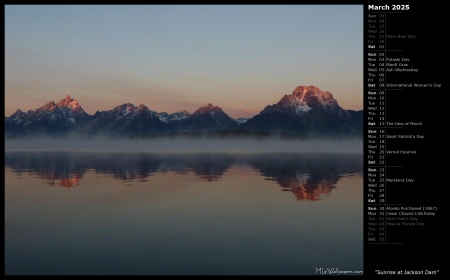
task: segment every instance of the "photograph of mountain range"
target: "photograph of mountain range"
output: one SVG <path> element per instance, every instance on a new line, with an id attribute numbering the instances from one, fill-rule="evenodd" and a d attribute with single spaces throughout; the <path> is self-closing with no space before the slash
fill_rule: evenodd
<path id="1" fill-rule="evenodd" d="M 363 5 L 5 5 L 5 106 L 4 125 L 5 147 L 5 275 L 192 275 L 314 275 L 324 271 L 354 275 L 363 275 Z"/>

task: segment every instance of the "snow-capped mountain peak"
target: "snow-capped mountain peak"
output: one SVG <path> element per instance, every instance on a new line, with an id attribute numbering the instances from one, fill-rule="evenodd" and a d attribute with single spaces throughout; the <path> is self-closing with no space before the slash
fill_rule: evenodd
<path id="1" fill-rule="evenodd" d="M 243 124 L 247 122 L 250 118 L 238 118 L 234 120 L 237 122 L 235 123 L 239 124 Z"/>
<path id="2" fill-rule="evenodd" d="M 121 117 L 129 115 L 131 113 L 132 116 L 134 112 L 137 108 L 136 106 L 130 103 L 126 103 L 117 106 L 112 110 L 117 117 Z"/>
<path id="3" fill-rule="evenodd" d="M 72 99 L 68 94 L 64 99 L 61 99 L 57 105 L 59 107 L 74 107 L 79 106 L 79 104 L 76 100 Z"/>
<path id="4" fill-rule="evenodd" d="M 193 113 L 194 115 L 210 113 L 223 113 L 223 111 L 220 107 L 212 105 L 213 104 L 209 103 L 202 106 L 197 110 Z"/>
<path id="5" fill-rule="evenodd" d="M 327 91 L 323 91 L 319 88 L 314 86 L 297 86 L 292 93 L 292 95 L 304 102 L 304 103 L 310 107 L 324 106 L 329 107 L 335 107 L 339 105 L 331 93 Z"/>
<path id="6" fill-rule="evenodd" d="M 191 115 L 188 111 L 184 110 L 180 110 L 180 111 L 175 112 L 169 115 L 168 121 L 177 121 L 185 119 L 190 117 Z"/>
<path id="7" fill-rule="evenodd" d="M 137 107 L 136 111 L 145 111 L 150 110 L 148 107 L 142 104 L 141 104 Z"/>
<path id="8" fill-rule="evenodd" d="M 236 122 L 225 113 L 220 107 L 212 105 L 213 104 L 209 103 L 202 106 L 198 109 L 191 115 L 185 120 L 182 121 L 185 126 L 184 130 L 197 131 L 212 131 L 226 129 L 231 129 L 237 126 Z"/>
<path id="9" fill-rule="evenodd" d="M 157 116 L 160 120 L 161 121 L 165 123 L 168 123 L 169 121 L 169 114 L 165 112 L 160 112 L 162 113 L 158 113 L 156 114 Z"/>
<path id="10" fill-rule="evenodd" d="M 297 95 L 285 95 L 279 102 L 280 107 L 282 107 L 286 108 L 295 112 L 295 114 L 299 114 L 308 112 L 311 108 L 307 103 L 307 102 L 304 98 L 296 96 Z"/>
<path id="11" fill-rule="evenodd" d="M 331 93 L 327 91 L 323 91 L 319 88 L 314 86 L 297 86 L 292 93 L 293 94 L 283 96 L 278 103 L 265 107 L 261 114 L 265 114 L 273 112 L 277 112 L 293 116 L 294 118 L 304 116 L 308 118 L 324 118 L 322 114 L 341 116 L 347 118 L 348 113 L 338 105 L 337 101 L 333 97 Z"/>
<path id="12" fill-rule="evenodd" d="M 57 107 L 54 101 L 50 101 L 52 102 L 49 102 L 44 105 L 40 108 L 38 109 L 41 110 L 52 111 L 56 109 Z"/>
<path id="13" fill-rule="evenodd" d="M 68 118 L 70 118 L 70 120 L 74 125 L 79 118 L 85 118 L 88 116 L 79 103 L 68 95 L 65 98 L 60 100 L 56 106 L 60 109 L 61 109 L 64 115 Z"/>
<path id="14" fill-rule="evenodd" d="M 306 93 L 320 94 L 321 91 L 320 88 L 316 87 L 311 85 L 312 86 L 300 86 L 296 87 L 292 93 L 292 95 L 298 96 L 298 97 L 302 98 Z"/>
<path id="15" fill-rule="evenodd" d="M 8 121 L 13 124 L 19 124 L 25 121 L 25 120 L 27 116 L 27 112 L 24 112 L 19 109 L 15 111 L 17 112 L 12 114 L 9 118 L 6 118 L 6 121 Z"/>

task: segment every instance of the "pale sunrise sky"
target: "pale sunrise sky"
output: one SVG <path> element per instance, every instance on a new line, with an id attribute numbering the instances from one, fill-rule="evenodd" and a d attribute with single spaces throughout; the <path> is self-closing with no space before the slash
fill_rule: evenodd
<path id="1" fill-rule="evenodd" d="M 108 110 L 124 103 L 143 104 L 155 111 L 171 113 L 183 109 L 192 112 L 208 102 L 220 107 L 232 118 L 249 117 L 257 114 L 266 106 L 278 102 L 284 94 L 290 94 L 299 85 L 314 85 L 325 91 L 330 91 L 343 109 L 363 110 L 363 5 L 268 5 L 264 6 L 242 5 L 213 5 L 168 6 L 162 5 L 79 6 L 63 5 L 57 6 L 5 5 L 5 117 L 20 109 L 24 111 L 38 108 L 50 101 L 58 101 L 68 95 L 77 100 L 88 114 Z"/>

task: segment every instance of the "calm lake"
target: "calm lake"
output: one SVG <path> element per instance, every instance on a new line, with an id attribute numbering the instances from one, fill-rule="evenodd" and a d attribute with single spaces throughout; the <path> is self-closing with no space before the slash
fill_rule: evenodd
<path id="1" fill-rule="evenodd" d="M 363 153 L 174 153 L 169 154 L 129 152 L 5 152 L 5 274 L 60 275 L 160 275 L 164 274 L 221 275 L 315 275 L 318 268 L 336 268 L 340 270 L 363 271 Z"/>

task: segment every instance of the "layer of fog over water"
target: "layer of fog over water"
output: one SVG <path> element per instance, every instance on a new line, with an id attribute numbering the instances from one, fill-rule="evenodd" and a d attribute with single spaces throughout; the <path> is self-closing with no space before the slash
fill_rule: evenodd
<path id="1" fill-rule="evenodd" d="M 83 138 L 52 138 L 40 137 L 42 138 L 5 140 L 5 150 L 10 151 L 26 150 L 24 151 L 53 150 L 102 151 L 125 151 L 148 152 L 215 152 L 243 152 L 247 153 L 270 152 L 305 152 L 362 153 L 363 149 L 363 143 L 361 139 L 325 140 L 321 139 L 303 140 L 296 139 L 266 138 L 223 138 L 225 139 L 201 137 L 196 138 L 190 137 L 165 137 L 150 139 L 121 139 L 101 138 L 101 137 L 89 139 Z"/>
<path id="2" fill-rule="evenodd" d="M 23 274 L 28 275 L 241 275 L 316 275 L 318 270 L 330 268 L 361 274 L 363 263 L 363 170 L 362 145 L 356 141 L 300 141 L 264 139 L 258 141 L 225 139 L 117 140 L 100 139 L 72 141 L 42 139 L 38 141 L 6 141 L 5 164 L 5 273 L 11 275 Z"/>

